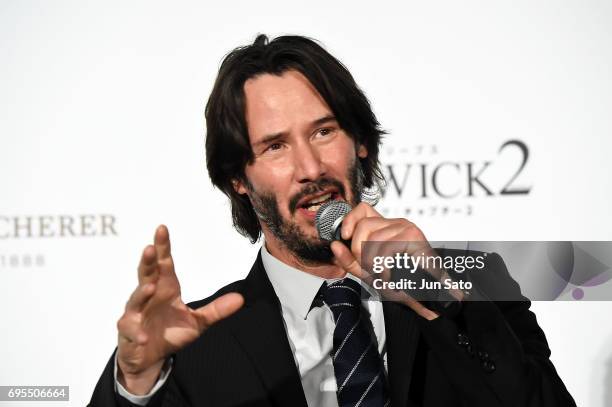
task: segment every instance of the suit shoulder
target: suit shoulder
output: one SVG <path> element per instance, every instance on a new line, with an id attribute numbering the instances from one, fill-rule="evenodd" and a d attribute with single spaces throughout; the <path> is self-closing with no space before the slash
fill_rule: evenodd
<path id="1" fill-rule="evenodd" d="M 217 298 L 225 294 L 232 292 L 236 292 L 242 294 L 244 289 L 245 280 L 239 280 L 231 283 L 223 287 L 210 296 L 206 298 L 196 301 L 191 302 L 187 304 L 191 309 L 196 309 L 205 305 L 213 301 Z"/>

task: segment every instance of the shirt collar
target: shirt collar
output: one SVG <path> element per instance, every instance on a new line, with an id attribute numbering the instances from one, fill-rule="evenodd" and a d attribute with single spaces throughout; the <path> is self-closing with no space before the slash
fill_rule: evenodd
<path id="1" fill-rule="evenodd" d="M 261 249 L 261 256 L 264 267 L 270 281 L 282 305 L 306 320 L 307 315 L 311 308 L 312 303 L 322 284 L 326 280 L 320 277 L 301 271 L 282 262 L 270 254 L 266 248 L 264 243 Z"/>
<path id="2" fill-rule="evenodd" d="M 312 306 L 314 300 L 324 281 L 330 283 L 339 279 L 325 279 L 299 270 L 284 263 L 269 253 L 265 246 L 265 241 L 261 248 L 261 256 L 265 271 L 283 307 L 287 308 L 294 313 L 305 320 Z M 370 294 L 370 298 L 378 296 L 376 292 L 352 275 L 347 274 L 347 277 L 359 282 L 364 289 Z"/>

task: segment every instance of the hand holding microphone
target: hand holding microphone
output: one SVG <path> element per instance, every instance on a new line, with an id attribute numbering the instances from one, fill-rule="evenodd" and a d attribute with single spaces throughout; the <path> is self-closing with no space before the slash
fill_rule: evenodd
<path id="1" fill-rule="evenodd" d="M 325 204 L 319 208 L 315 220 L 315 225 L 320 237 L 325 240 L 332 241 L 331 247 L 337 265 L 370 285 L 375 278 L 390 279 L 390 269 L 380 274 L 373 274 L 364 269 L 362 263 L 362 242 L 383 242 L 376 247 L 385 251 L 397 251 L 399 242 L 406 242 L 402 246 L 402 251 L 410 255 L 425 255 L 434 256 L 435 252 L 431 247 L 421 230 L 413 223 L 405 219 L 386 219 L 369 205 L 363 202 L 352 208 L 346 202 L 338 201 L 333 201 Z M 455 314 L 460 306 L 461 293 L 444 293 L 451 300 L 443 302 L 434 301 L 428 303 L 429 308 L 405 292 L 396 290 L 384 289 L 377 289 L 386 299 L 402 303 L 408 306 L 421 316 L 429 320 L 435 319 L 441 314 Z M 449 276 L 444 270 L 432 269 L 424 271 L 437 280 Z M 394 253 L 383 253 L 393 256 Z M 370 253 L 365 254 L 369 259 Z M 383 254 L 377 251 L 377 255 Z"/>

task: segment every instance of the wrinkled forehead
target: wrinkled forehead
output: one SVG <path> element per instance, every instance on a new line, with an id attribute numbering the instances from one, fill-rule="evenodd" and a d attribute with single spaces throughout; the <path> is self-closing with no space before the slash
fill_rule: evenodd
<path id="1" fill-rule="evenodd" d="M 245 114 L 251 142 L 267 135 L 284 132 L 298 131 L 319 118 L 331 115 L 331 110 L 325 101 L 304 75 L 294 70 L 289 70 L 280 75 L 266 74 L 259 75 L 246 81 L 244 87 L 246 102 L 246 110 Z"/>

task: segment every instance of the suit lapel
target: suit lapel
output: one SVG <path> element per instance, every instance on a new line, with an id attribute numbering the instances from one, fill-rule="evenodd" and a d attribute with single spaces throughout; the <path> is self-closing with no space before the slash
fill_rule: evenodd
<path id="1" fill-rule="evenodd" d="M 279 302 L 277 297 L 264 269 L 260 253 L 246 279 L 243 294 L 245 298 L 244 310 L 236 315 L 236 321 L 232 328 L 234 335 L 251 359 L 253 365 L 258 372 L 274 404 L 280 406 L 307 406 L 298 370 L 287 338 Z"/>
<path id="2" fill-rule="evenodd" d="M 414 363 L 415 353 L 417 347 L 419 332 L 415 314 L 403 306 L 389 301 L 384 301 L 383 305 L 387 343 L 387 359 L 391 401 L 391 405 L 401 407 L 409 405 L 408 398 Z"/>

